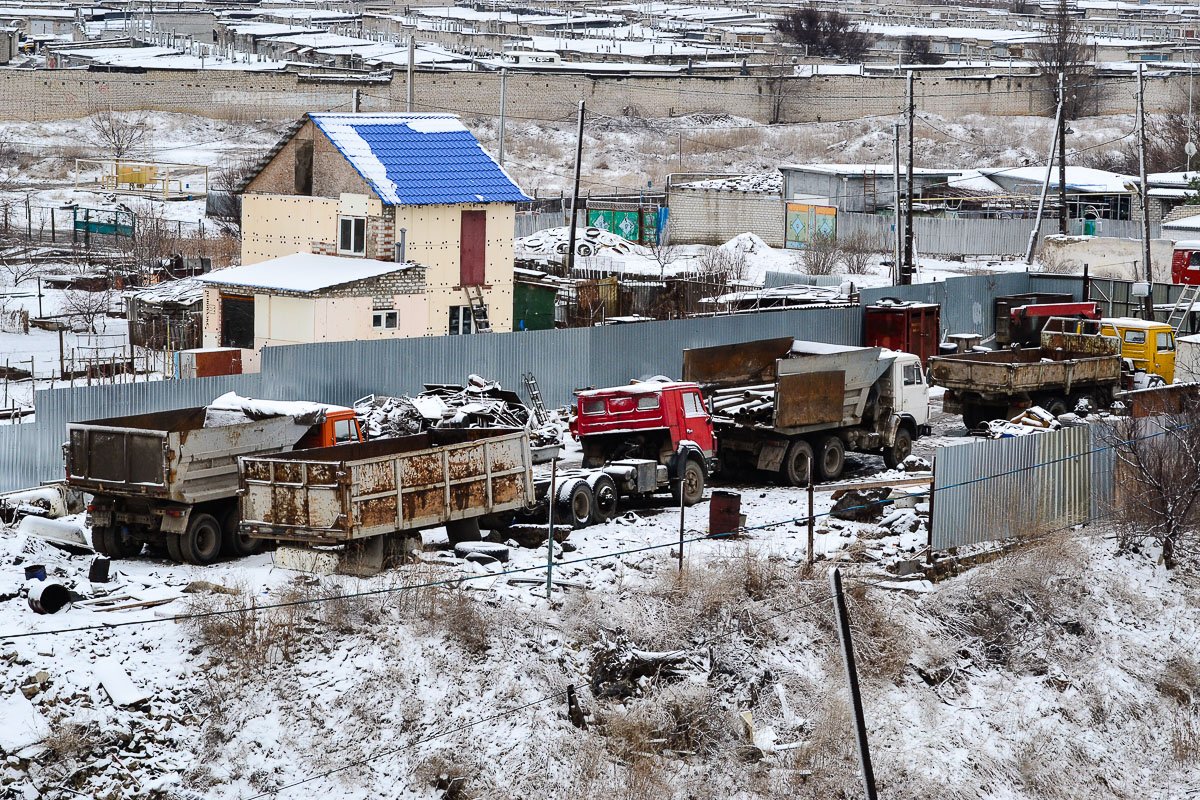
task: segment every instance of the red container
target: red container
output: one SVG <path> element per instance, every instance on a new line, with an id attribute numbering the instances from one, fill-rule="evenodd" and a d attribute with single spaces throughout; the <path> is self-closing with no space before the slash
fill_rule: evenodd
<path id="1" fill-rule="evenodd" d="M 732 533 L 739 529 L 741 516 L 740 509 L 741 498 L 739 493 L 722 490 L 716 490 L 712 492 L 709 507 L 710 514 L 709 527 L 709 536 L 715 536 Z"/>
<path id="2" fill-rule="evenodd" d="M 202 348 L 179 352 L 180 378 L 194 378 L 238 374 L 242 373 L 241 352 L 238 348 Z"/>
<path id="3" fill-rule="evenodd" d="M 918 356 L 924 365 L 930 356 L 936 355 L 940 337 L 940 305 L 921 303 L 884 300 L 865 309 L 865 345 L 881 347 Z"/>

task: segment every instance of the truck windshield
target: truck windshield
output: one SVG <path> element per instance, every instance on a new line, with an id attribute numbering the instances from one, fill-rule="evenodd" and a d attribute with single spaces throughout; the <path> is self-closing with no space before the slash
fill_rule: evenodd
<path id="1" fill-rule="evenodd" d="M 1130 344 L 1145 344 L 1146 340 L 1146 335 L 1145 331 L 1133 330 L 1127 330 L 1124 335 L 1124 342 Z"/>

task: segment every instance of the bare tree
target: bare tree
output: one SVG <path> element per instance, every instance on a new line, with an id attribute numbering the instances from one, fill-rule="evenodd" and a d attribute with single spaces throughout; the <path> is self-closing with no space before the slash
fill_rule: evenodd
<path id="1" fill-rule="evenodd" d="M 26 248 L 12 255 L 0 254 L 0 268 L 9 278 L 12 286 L 16 287 L 25 281 L 38 276 L 43 270 L 43 264 L 34 260 L 32 252 Z"/>
<path id="2" fill-rule="evenodd" d="M 1119 542 L 1123 549 L 1128 549 L 1143 541 L 1150 541 L 1162 548 L 1163 563 L 1168 569 L 1175 568 L 1181 555 L 1196 553 L 1200 546 L 1200 412 L 1193 406 L 1183 411 L 1128 419 L 1115 426 L 1111 434 L 1119 468 L 1117 478 L 1118 494 L 1114 511 L 1120 526 Z"/>
<path id="3" fill-rule="evenodd" d="M 861 275 L 870 272 L 872 258 L 882 252 L 868 233 L 860 231 L 840 238 L 837 242 L 840 253 L 840 259 L 847 275 Z"/>
<path id="4" fill-rule="evenodd" d="M 696 263 L 696 273 L 704 279 L 724 286 L 744 279 L 748 268 L 748 262 L 743 252 L 727 247 L 708 247 L 701 254 Z"/>
<path id="5" fill-rule="evenodd" d="M 109 109 L 93 112 L 88 118 L 91 139 L 114 159 L 122 159 L 142 149 L 150 140 L 150 132 L 144 116 L 139 114 L 121 114 Z"/>
<path id="6" fill-rule="evenodd" d="M 100 291 L 68 290 L 63 293 L 63 309 L 66 314 L 86 327 L 88 332 L 94 334 L 100 332 L 97 328 L 97 322 L 103 329 L 103 323 L 112 304 L 114 293 L 110 287 Z"/>
<path id="7" fill-rule="evenodd" d="M 927 37 L 911 35 L 904 36 L 902 43 L 902 51 L 906 63 L 935 65 L 944 63 L 944 57 L 932 51 L 930 42 Z"/>
<path id="8" fill-rule="evenodd" d="M 811 56 L 837 58 L 852 62 L 859 61 L 875 43 L 877 39 L 839 10 L 823 10 L 811 2 L 787 14 L 777 25 L 777 29 L 784 37 L 805 48 L 806 55 Z"/>
<path id="9" fill-rule="evenodd" d="M 798 252 L 798 259 L 801 271 L 809 275 L 827 276 L 834 274 L 841 256 L 835 236 L 821 233 L 813 233 L 809 238 L 804 249 Z"/>
<path id="10" fill-rule="evenodd" d="M 1065 83 L 1064 114 L 1067 119 L 1074 119 L 1086 115 L 1092 110 L 1097 93 L 1095 63 L 1092 49 L 1088 43 L 1088 36 L 1074 10 L 1067 0 L 1058 0 L 1052 10 L 1044 13 L 1038 39 L 1029 46 L 1029 57 L 1050 81 L 1050 85 L 1056 87 L 1058 74 L 1063 73 Z M 1052 99 L 1054 94 L 1046 94 Z"/>
<path id="11" fill-rule="evenodd" d="M 671 231 L 669 222 L 659 233 L 652 244 L 647 245 L 650 257 L 660 266 L 660 278 L 665 278 L 667 269 L 672 264 L 680 259 L 682 252 L 679 246 L 672 241 Z"/>

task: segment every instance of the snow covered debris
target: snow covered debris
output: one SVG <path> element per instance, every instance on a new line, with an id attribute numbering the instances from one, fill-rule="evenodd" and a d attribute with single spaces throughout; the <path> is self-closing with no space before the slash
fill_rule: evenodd
<path id="1" fill-rule="evenodd" d="M 782 174 L 778 172 L 760 174 L 742 175 L 710 179 L 673 185 L 671 189 L 690 190 L 711 190 L 747 192 L 769 194 L 781 194 L 783 186 Z"/>
<path id="2" fill-rule="evenodd" d="M 632 256 L 650 258 L 649 250 L 618 235 L 594 226 L 577 227 L 575 250 L 577 256 L 585 257 L 600 256 L 627 257 Z M 517 258 L 543 258 L 567 255 L 569 243 L 569 227 L 549 228 L 515 240 L 515 251 Z"/>

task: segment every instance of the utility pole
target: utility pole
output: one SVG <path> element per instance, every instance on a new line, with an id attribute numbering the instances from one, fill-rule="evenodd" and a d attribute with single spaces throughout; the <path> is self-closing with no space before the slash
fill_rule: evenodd
<path id="1" fill-rule="evenodd" d="M 1063 114 L 1063 106 L 1061 94 L 1057 106 L 1055 126 L 1050 149 L 1047 160 L 1047 170 L 1039 200 L 1034 226 L 1030 233 L 1025 259 L 1025 263 L 1027 267 L 1031 265 L 1034 251 L 1036 247 L 1044 212 L 1055 155 L 1058 143 L 1059 129 L 1059 122 Z"/>
<path id="2" fill-rule="evenodd" d="M 677 132 L 677 152 L 678 168 L 679 172 L 683 172 L 682 143 L 682 132 Z"/>
<path id="3" fill-rule="evenodd" d="M 414 93 L 413 81 L 414 77 L 415 51 L 415 36 L 410 34 L 408 41 L 406 89 L 407 95 L 406 112 L 413 113 Z"/>
<path id="4" fill-rule="evenodd" d="M 566 276 L 570 277 L 575 264 L 575 248 L 577 228 L 577 206 L 580 193 L 582 151 L 585 108 L 585 104 L 582 99 L 579 103 L 576 150 L 572 199 L 570 206 L 569 235 L 566 270 Z"/>
<path id="5" fill-rule="evenodd" d="M 901 203 L 901 198 L 899 162 L 899 137 L 900 123 L 894 121 L 892 125 L 893 137 L 893 184 L 894 192 L 893 215 L 893 251 L 892 284 L 898 283 L 901 253 L 901 219 L 900 215 Z"/>
<path id="6" fill-rule="evenodd" d="M 1150 252 L 1150 226 L 1147 203 L 1147 183 L 1145 161 L 1145 117 L 1144 112 L 1143 65 L 1138 63 L 1137 100 L 1137 118 L 1140 192 L 1142 223 L 1142 250 L 1145 279 L 1149 286 L 1149 291 L 1144 299 L 1144 318 L 1149 321 L 1154 320 L 1153 297 L 1153 279 Z"/>
<path id="7" fill-rule="evenodd" d="M 833 597 L 839 636 L 843 650 L 844 660 L 852 707 L 863 784 L 866 800 L 877 800 L 877 795 L 865 726 L 865 722 L 853 650 L 850 625 L 842 588 L 840 570 L 834 569 L 830 574 L 830 581 Z"/>
<path id="8" fill-rule="evenodd" d="M 507 69 L 501 69 L 500 78 L 500 108 L 498 134 L 498 163 L 502 168 L 504 164 L 505 144 L 506 91 L 507 73 Z"/>
<path id="9" fill-rule="evenodd" d="M 913 260 L 913 206 L 914 194 L 913 175 L 915 107 L 913 81 L 914 77 L 911 69 L 907 73 L 907 84 L 908 152 L 906 170 L 907 185 L 906 190 L 907 199 L 905 211 L 905 222 L 903 260 L 899 274 L 899 285 L 911 285 L 914 271 Z"/>
<path id="10" fill-rule="evenodd" d="M 360 113 L 360 91 L 357 87 L 352 90 L 352 113 Z"/>
<path id="11" fill-rule="evenodd" d="M 1064 73 L 1060 72 L 1058 76 L 1058 104 L 1061 112 L 1057 114 L 1057 127 L 1059 170 L 1059 233 L 1065 236 L 1068 232 L 1068 214 L 1066 192 L 1066 146 L 1065 142 L 1066 128 Z"/>

